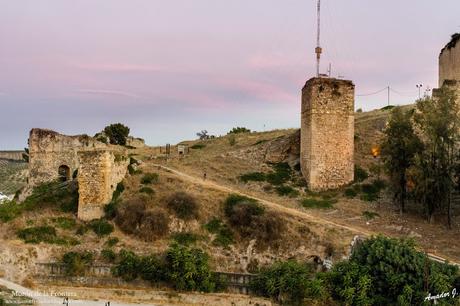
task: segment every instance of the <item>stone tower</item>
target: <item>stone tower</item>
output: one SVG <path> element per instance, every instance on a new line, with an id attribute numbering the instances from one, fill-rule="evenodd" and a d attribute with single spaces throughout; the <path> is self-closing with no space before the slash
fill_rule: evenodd
<path id="1" fill-rule="evenodd" d="M 302 91 L 301 124 L 301 156 L 300 160 L 302 172 L 308 184 L 309 190 L 320 191 L 338 188 L 353 181 L 354 177 L 354 85 L 352 81 L 329 78 L 320 78 L 316 77 L 307 81 Z"/>
<path id="2" fill-rule="evenodd" d="M 452 35 L 451 41 L 441 50 L 439 57 L 439 87 L 442 87 L 446 81 L 455 81 L 460 82 L 460 33 Z"/>

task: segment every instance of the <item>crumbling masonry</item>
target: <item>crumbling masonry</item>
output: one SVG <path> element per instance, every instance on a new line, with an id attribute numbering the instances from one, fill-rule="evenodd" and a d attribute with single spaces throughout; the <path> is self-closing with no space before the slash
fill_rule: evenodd
<path id="1" fill-rule="evenodd" d="M 309 190 L 320 191 L 339 188 L 353 181 L 354 175 L 354 85 L 351 81 L 328 78 L 312 78 L 307 82 L 302 90 L 301 125 L 301 151 L 300 160 L 302 172 L 308 184 Z"/>
<path id="2" fill-rule="evenodd" d="M 460 99 L 460 33 L 452 35 L 451 41 L 441 50 L 439 57 L 439 87 L 446 86 L 456 91 L 459 99 Z M 435 90 L 434 95 L 437 94 Z"/>
<path id="3" fill-rule="evenodd" d="M 86 135 L 72 136 L 66 136 L 50 130 L 40 129 L 32 129 L 29 138 L 29 173 L 28 186 L 29 190 L 43 183 L 59 180 L 66 181 L 76 177 L 79 189 L 78 218 L 82 220 L 100 219 L 103 215 L 103 207 L 110 202 L 117 185 L 125 177 L 129 161 L 120 147 L 107 145 Z"/>

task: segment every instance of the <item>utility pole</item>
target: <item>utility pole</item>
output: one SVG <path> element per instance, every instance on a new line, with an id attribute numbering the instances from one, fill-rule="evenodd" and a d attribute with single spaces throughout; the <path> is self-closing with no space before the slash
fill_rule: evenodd
<path id="1" fill-rule="evenodd" d="M 320 46 L 320 32 L 321 34 L 320 27 L 321 25 L 320 20 L 321 4 L 321 0 L 318 0 L 317 5 L 317 47 L 315 48 L 315 52 L 317 56 L 317 61 L 316 74 L 318 78 L 320 75 L 320 61 L 322 50 L 322 49 Z"/>

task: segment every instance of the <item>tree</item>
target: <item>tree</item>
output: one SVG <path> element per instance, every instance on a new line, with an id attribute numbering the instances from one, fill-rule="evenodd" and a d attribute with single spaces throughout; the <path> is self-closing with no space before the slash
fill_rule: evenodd
<path id="1" fill-rule="evenodd" d="M 199 137 L 200 141 L 201 140 L 211 139 L 210 138 L 209 134 L 208 136 L 208 131 L 207 130 L 203 130 L 195 134 Z"/>
<path id="2" fill-rule="evenodd" d="M 382 144 L 382 155 L 386 169 L 389 175 L 391 183 L 393 186 L 394 198 L 399 200 L 400 214 L 404 212 L 407 195 L 408 169 L 415 164 L 415 155 L 422 150 L 422 144 L 419 138 L 415 133 L 412 122 L 412 111 L 404 111 L 399 107 L 395 107 L 392 111 L 390 119 L 386 128 L 384 131 L 385 137 Z"/>
<path id="3" fill-rule="evenodd" d="M 28 163 L 29 163 L 30 153 L 29 155 L 29 150 L 28 148 L 24 148 L 24 152 L 22 153 L 22 157 L 25 162 Z"/>
<path id="4" fill-rule="evenodd" d="M 126 145 L 127 138 L 130 132 L 130 128 L 120 123 L 115 123 L 117 124 L 112 124 L 104 128 L 104 132 L 107 137 L 108 137 L 111 144 L 120 145 Z"/>
<path id="5" fill-rule="evenodd" d="M 455 92 L 447 87 L 442 87 L 433 99 L 428 97 L 418 101 L 416 107 L 416 111 L 414 115 L 415 128 L 420 130 L 425 149 L 417 154 L 416 161 L 416 194 L 418 199 L 423 205 L 427 214 L 429 221 L 432 222 L 435 211 L 442 208 L 447 208 L 448 223 L 449 229 L 451 226 L 451 194 L 456 185 L 455 179 L 458 162 L 458 152 L 460 119 L 459 114 L 460 110 Z"/>

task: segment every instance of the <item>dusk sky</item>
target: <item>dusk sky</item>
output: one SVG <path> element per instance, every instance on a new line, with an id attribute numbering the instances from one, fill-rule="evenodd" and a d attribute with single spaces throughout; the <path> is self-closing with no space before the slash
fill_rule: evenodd
<path id="1" fill-rule="evenodd" d="M 122 122 L 130 127 L 133 135 L 144 138 L 148 144 L 157 145 L 195 138 L 195 133 L 205 128 L 214 135 L 224 134 L 234 126 L 244 126 L 257 131 L 300 126 L 300 89 L 315 72 L 316 0 L 39 0 L 0 0 L 0 150 L 21 149 L 26 146 L 29 129 L 34 127 L 49 128 L 65 134 L 94 134 L 109 123 Z M 460 32 L 460 0 L 455 0 L 323 0 L 322 31 L 322 45 L 324 52 L 321 71 L 325 73 L 328 65 L 332 62 L 332 75 L 354 80 L 357 95 L 375 92 L 389 85 L 395 90 L 391 95 L 391 104 L 411 104 L 418 96 L 416 83 L 436 87 L 438 76 L 437 60 L 440 51 L 454 32 Z M 356 97 L 356 108 L 367 110 L 383 107 L 387 102 L 386 91 L 376 95 Z"/>

